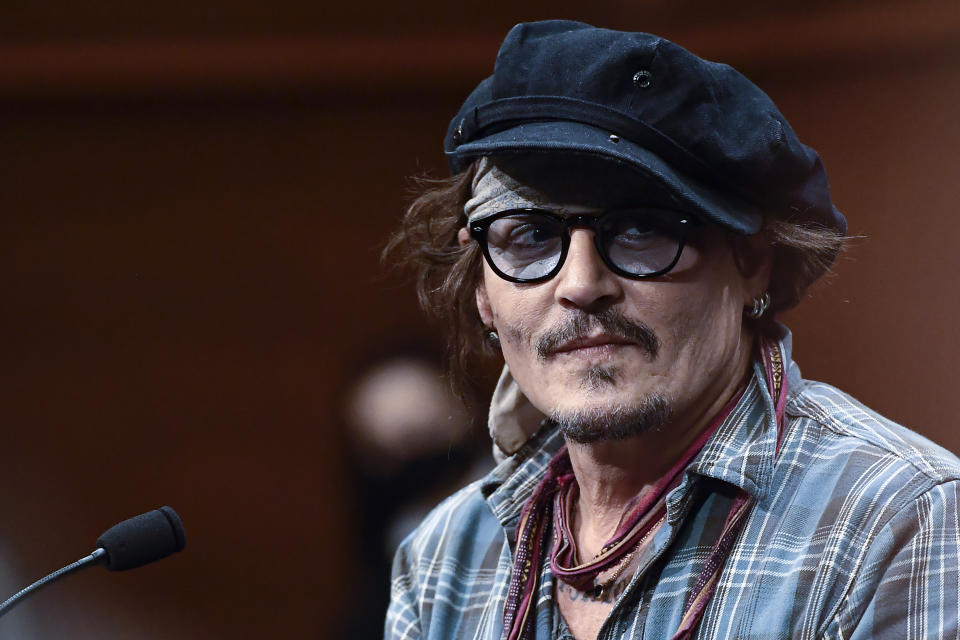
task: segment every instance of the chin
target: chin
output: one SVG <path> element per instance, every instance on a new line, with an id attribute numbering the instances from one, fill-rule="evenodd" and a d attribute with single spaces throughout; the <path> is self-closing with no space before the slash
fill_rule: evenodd
<path id="1" fill-rule="evenodd" d="M 559 406 L 550 414 L 551 420 L 557 424 L 567 440 L 583 444 L 604 441 L 621 440 L 653 431 L 661 430 L 669 420 L 671 413 L 670 402 L 661 394 L 653 393 L 638 400 L 628 401 L 588 402 L 578 406 Z"/>

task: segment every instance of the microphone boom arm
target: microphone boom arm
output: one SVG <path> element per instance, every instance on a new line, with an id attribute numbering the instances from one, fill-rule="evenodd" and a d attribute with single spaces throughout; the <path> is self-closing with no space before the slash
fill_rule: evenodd
<path id="1" fill-rule="evenodd" d="M 29 594 L 46 586 L 65 576 L 92 565 L 101 564 L 105 562 L 107 552 L 102 548 L 98 548 L 87 556 L 48 575 L 28 586 L 9 598 L 0 605 L 0 617 L 4 614 L 21 600 Z"/>

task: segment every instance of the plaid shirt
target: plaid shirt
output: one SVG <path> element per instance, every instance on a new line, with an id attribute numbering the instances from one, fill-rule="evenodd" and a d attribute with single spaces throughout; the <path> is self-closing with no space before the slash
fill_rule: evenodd
<path id="1" fill-rule="evenodd" d="M 684 606 L 703 563 L 718 536 L 737 487 L 756 497 L 756 504 L 725 565 L 720 582 L 694 635 L 701 639 L 882 639 L 886 640 L 959 638 L 960 584 L 960 520 L 958 500 L 960 460 L 920 436 L 885 419 L 833 387 L 803 379 L 792 361 L 788 368 L 789 393 L 781 453 L 776 457 L 776 428 L 771 401 L 758 365 L 743 397 L 686 472 L 683 482 L 667 498 L 667 518 L 599 633 L 599 638 L 669 639 L 677 629 Z M 483 479 L 464 488 L 437 507 L 400 547 L 395 558 L 385 637 L 391 640 L 424 638 L 498 640 L 511 569 L 516 525 L 523 505 L 563 438 L 554 430 L 545 429 Z M 557 629 L 552 576 L 547 561 L 541 569 L 535 623 L 537 640 L 550 640 Z M 789 336 L 783 344 L 789 361 Z"/>

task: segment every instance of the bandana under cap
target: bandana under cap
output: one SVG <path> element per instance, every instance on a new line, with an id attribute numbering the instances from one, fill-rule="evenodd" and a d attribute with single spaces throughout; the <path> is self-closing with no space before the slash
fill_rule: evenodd
<path id="1" fill-rule="evenodd" d="M 535 188 L 519 182 L 496 166 L 488 157 L 482 157 L 472 183 L 472 196 L 463 207 L 469 225 L 501 211 L 512 209 L 532 208 L 570 214 L 599 213 L 601 209 L 585 206 L 559 203 L 551 199 Z"/>

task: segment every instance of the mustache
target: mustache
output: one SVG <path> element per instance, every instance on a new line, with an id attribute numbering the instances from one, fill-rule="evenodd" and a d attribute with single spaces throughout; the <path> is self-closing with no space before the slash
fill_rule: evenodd
<path id="1" fill-rule="evenodd" d="M 611 336 L 637 343 L 648 355 L 651 360 L 656 359 L 660 346 L 660 340 L 652 329 L 641 321 L 631 319 L 616 309 L 609 308 L 597 313 L 587 313 L 579 311 L 569 317 L 558 326 L 548 331 L 537 340 L 536 350 L 539 361 L 544 361 L 554 354 L 559 346 L 569 341 L 589 336 L 598 327 Z"/>

